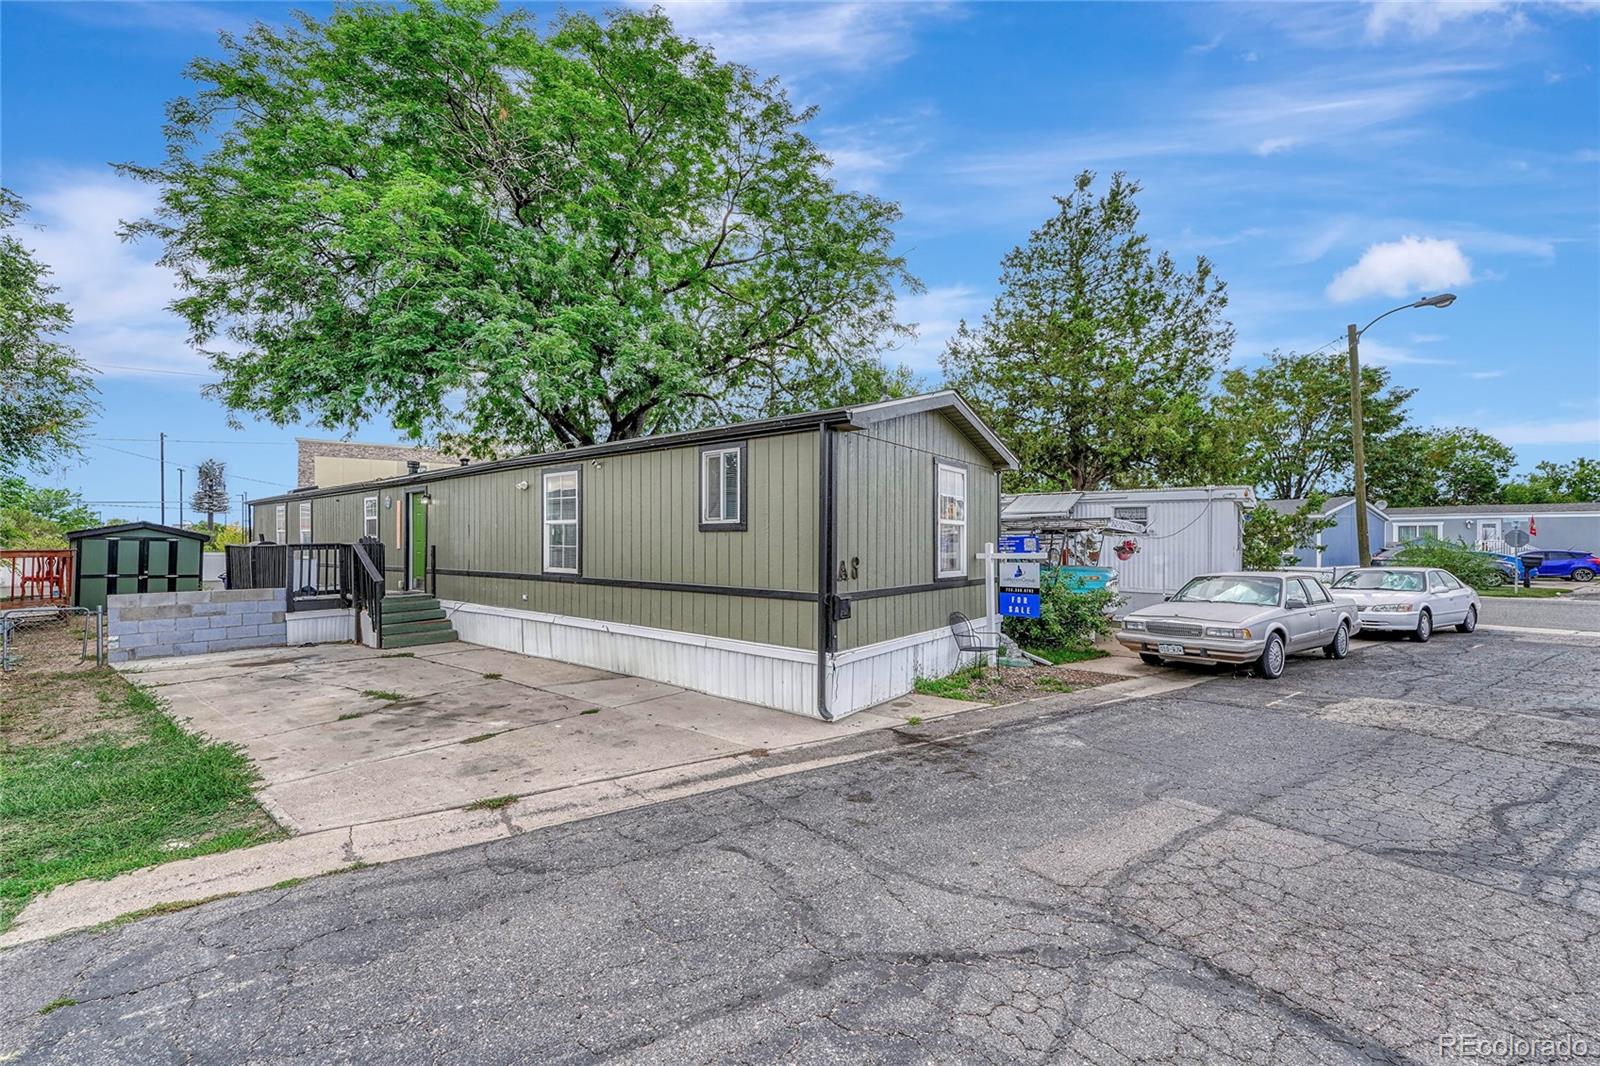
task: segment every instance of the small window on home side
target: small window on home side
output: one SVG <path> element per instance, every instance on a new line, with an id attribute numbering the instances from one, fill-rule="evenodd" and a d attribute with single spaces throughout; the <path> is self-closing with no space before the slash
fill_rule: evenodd
<path id="1" fill-rule="evenodd" d="M 962 577 L 966 575 L 967 541 L 966 507 L 967 503 L 967 471 L 962 467 L 938 463 L 936 469 L 936 578 Z"/>
<path id="2" fill-rule="evenodd" d="M 378 537 L 379 519 L 378 497 L 373 496 L 363 498 L 363 537 L 375 539 Z"/>
<path id="3" fill-rule="evenodd" d="M 740 444 L 702 449 L 700 456 L 700 526 L 702 530 L 739 530 L 745 528 L 744 507 L 745 445 Z"/>
<path id="4" fill-rule="evenodd" d="M 579 574 L 579 475 L 577 470 L 546 472 L 543 476 L 543 547 L 544 571 L 549 572 Z"/>
<path id="5" fill-rule="evenodd" d="M 277 504 L 274 511 L 274 538 L 278 544 L 289 544 L 287 525 L 287 504 Z"/>
<path id="6" fill-rule="evenodd" d="M 308 502 L 302 502 L 299 507 L 299 543 L 308 544 L 312 542 L 312 504 Z"/>

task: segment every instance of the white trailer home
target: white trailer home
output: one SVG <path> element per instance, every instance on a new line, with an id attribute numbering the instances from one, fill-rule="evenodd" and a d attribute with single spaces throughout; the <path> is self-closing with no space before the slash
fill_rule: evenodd
<path id="1" fill-rule="evenodd" d="M 1242 565 L 1244 517 L 1257 503 L 1253 490 L 1245 486 L 1203 486 L 1193 487 L 1019 494 L 1002 497 L 1002 526 L 1005 532 L 1042 534 L 1059 560 L 1070 564 L 1108 567 L 1117 571 L 1120 590 L 1131 610 L 1162 600 L 1196 574 L 1237 569 Z"/>

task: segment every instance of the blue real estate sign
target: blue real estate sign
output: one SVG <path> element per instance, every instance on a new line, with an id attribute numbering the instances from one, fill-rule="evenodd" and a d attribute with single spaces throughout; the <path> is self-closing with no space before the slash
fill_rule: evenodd
<path id="1" fill-rule="evenodd" d="M 999 594 L 999 614 L 1004 617 L 1039 618 L 1041 613 L 1040 596 L 1039 592 L 1015 592 L 1002 590 Z"/>
<path id="2" fill-rule="evenodd" d="M 1040 550 L 1038 537 L 1034 535 L 1009 535 L 1000 537 L 998 552 L 1015 554 L 1028 553 L 1036 553 Z"/>

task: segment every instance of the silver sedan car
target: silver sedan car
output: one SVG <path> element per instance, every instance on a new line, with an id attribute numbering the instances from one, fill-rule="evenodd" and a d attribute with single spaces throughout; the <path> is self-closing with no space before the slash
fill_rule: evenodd
<path id="1" fill-rule="evenodd" d="M 1480 601 L 1478 593 L 1444 569 L 1371 567 L 1346 571 L 1332 584 L 1331 591 L 1336 599 L 1357 608 L 1362 630 L 1401 632 L 1418 641 L 1428 641 L 1438 626 L 1453 625 L 1463 633 L 1473 632 L 1478 624 Z"/>
<path id="2" fill-rule="evenodd" d="M 1332 659 L 1342 659 L 1348 654 L 1350 637 L 1361 628 L 1355 608 L 1335 600 L 1317 577 L 1266 572 L 1236 572 L 1195 577 L 1165 602 L 1128 613 L 1115 639 L 1137 653 L 1146 664 L 1158 665 L 1170 661 L 1253 664 L 1258 675 L 1269 678 L 1281 677 L 1288 654 L 1319 649 Z"/>

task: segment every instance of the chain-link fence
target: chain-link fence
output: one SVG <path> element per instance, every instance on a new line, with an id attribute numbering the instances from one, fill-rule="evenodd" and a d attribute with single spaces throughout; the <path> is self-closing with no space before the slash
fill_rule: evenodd
<path id="1" fill-rule="evenodd" d="M 32 674 L 95 668 L 104 662 L 104 615 L 79 607 L 30 607 L 0 611 L 0 671 L 9 674 L 20 671 Z"/>

